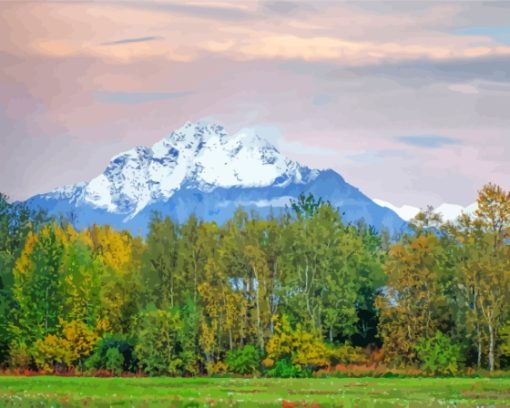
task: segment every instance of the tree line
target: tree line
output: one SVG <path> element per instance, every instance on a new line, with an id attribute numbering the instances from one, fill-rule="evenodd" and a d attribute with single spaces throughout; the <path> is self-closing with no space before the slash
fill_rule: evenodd
<path id="1" fill-rule="evenodd" d="M 420 213 L 396 241 L 364 224 L 345 224 L 337 208 L 312 196 L 300 196 L 283 214 L 265 219 L 239 209 L 225 225 L 202 221 L 193 216 L 181 225 L 154 213 L 146 239 L 98 224 L 77 232 L 68 218 L 52 219 L 19 203 L 9 203 L 6 196 L 0 195 L 0 367 L 46 371 L 137 372 L 153 375 L 264 374 L 271 376 L 301 376 L 340 364 L 370 364 L 376 360 L 388 367 L 413 367 L 432 374 L 457 374 L 467 367 L 493 370 L 510 366 L 510 193 L 493 184 L 487 184 L 479 191 L 477 212 L 446 223 L 430 208 Z"/>

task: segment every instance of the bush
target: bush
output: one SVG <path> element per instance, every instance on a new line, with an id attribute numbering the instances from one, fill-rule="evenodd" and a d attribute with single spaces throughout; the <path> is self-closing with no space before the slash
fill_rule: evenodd
<path id="1" fill-rule="evenodd" d="M 260 362 L 261 356 L 259 351 L 254 345 L 248 345 L 241 348 L 235 349 L 228 352 L 226 358 L 226 362 L 228 367 L 231 372 L 242 375 L 253 374 L 257 372 Z"/>
<path id="2" fill-rule="evenodd" d="M 269 369 L 266 373 L 268 377 L 283 378 L 304 378 L 311 377 L 312 372 L 308 369 L 303 368 L 302 366 L 297 364 L 293 364 L 289 359 L 282 359 L 277 361 L 273 368 Z"/>
<path id="3" fill-rule="evenodd" d="M 111 371 L 113 375 L 118 375 L 122 373 L 124 362 L 124 357 L 117 348 L 109 348 L 106 354 L 105 368 Z"/>
<path id="4" fill-rule="evenodd" d="M 37 340 L 32 347 L 31 351 L 35 363 L 38 369 L 47 372 L 51 372 L 54 370 L 60 370 L 71 367 L 72 358 L 70 350 L 69 342 L 66 340 L 53 335 L 48 335 L 43 339 Z"/>
<path id="5" fill-rule="evenodd" d="M 433 338 L 420 340 L 416 346 L 417 356 L 422 363 L 421 367 L 426 373 L 436 375 L 454 375 L 458 373 L 460 362 L 461 364 L 461 352 L 460 347 L 452 342 L 450 338 L 446 336 L 438 330 Z"/>
<path id="6" fill-rule="evenodd" d="M 31 362 L 31 357 L 27 346 L 23 343 L 11 343 L 9 353 L 9 366 L 12 368 L 27 369 Z"/>
<path id="7" fill-rule="evenodd" d="M 79 364 L 80 369 L 83 368 L 82 363 L 84 358 L 86 358 L 91 355 L 98 340 L 98 337 L 94 330 L 87 326 L 83 321 L 73 320 L 68 322 L 61 321 L 62 326 L 62 336 L 60 340 L 61 346 L 68 348 L 64 351 L 68 354 L 68 366 Z"/>
<path id="8" fill-rule="evenodd" d="M 152 376 L 161 375 L 178 375 L 182 373 L 183 366 L 183 362 L 179 355 L 179 351 L 183 349 L 179 339 L 179 334 L 183 329 L 184 324 L 178 310 L 166 310 L 150 308 L 140 313 L 136 329 L 136 343 L 135 350 L 139 363 L 139 367 L 147 374 Z"/>
<path id="9" fill-rule="evenodd" d="M 320 333 L 307 331 L 301 324 L 297 324 L 295 328 L 292 327 L 287 316 L 274 316 L 274 333 L 266 345 L 267 357 L 266 361 L 278 361 L 287 359 L 293 365 L 297 365 L 311 369 L 315 369 L 328 366 L 328 349 L 321 338 Z"/>
<path id="10" fill-rule="evenodd" d="M 362 364 L 367 362 L 367 359 L 362 348 L 354 347 L 348 344 L 345 344 L 334 348 L 329 349 L 329 360 L 331 365 L 335 366 L 339 364 Z"/>
<path id="11" fill-rule="evenodd" d="M 115 352 L 109 350 L 116 350 L 122 358 L 122 366 L 118 368 L 120 372 L 134 371 L 136 368 L 136 361 L 134 358 L 134 354 L 132 342 L 123 336 L 117 335 L 108 335 L 99 341 L 96 346 L 92 355 L 86 360 L 85 365 L 88 370 L 111 370 L 107 365 L 109 351 L 111 360 Z"/>
<path id="12" fill-rule="evenodd" d="M 221 376 L 226 373 L 227 369 L 227 365 L 221 361 L 217 361 L 219 362 L 208 362 L 206 365 L 206 370 L 208 375 L 219 376 Z"/>

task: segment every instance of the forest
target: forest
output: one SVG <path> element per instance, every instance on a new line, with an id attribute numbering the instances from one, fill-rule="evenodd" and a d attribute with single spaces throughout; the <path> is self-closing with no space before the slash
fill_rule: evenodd
<path id="1" fill-rule="evenodd" d="M 317 197 L 301 196 L 288 207 L 284 214 L 263 219 L 239 209 L 224 226 L 190 217 L 182 226 L 154 212 L 146 238 L 98 225 L 79 231 L 73 227 L 72 216 L 52 218 L 0 196 L 0 368 L 11 373 L 33 372 L 102 375 L 191 376 L 206 375 L 260 375 L 272 377 L 302 377 L 340 372 L 398 372 L 422 375 L 456 375 L 510 369 L 510 193 L 492 183 L 480 188 L 475 215 L 464 214 L 454 222 L 443 222 L 431 207 L 417 215 L 400 237 L 392 237 L 363 224 L 345 225 L 340 211 Z"/>

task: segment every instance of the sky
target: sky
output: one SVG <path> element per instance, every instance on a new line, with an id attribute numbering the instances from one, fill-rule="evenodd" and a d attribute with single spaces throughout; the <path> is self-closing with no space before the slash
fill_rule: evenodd
<path id="1" fill-rule="evenodd" d="M 254 127 L 290 158 L 312 167 L 333 169 L 370 197 L 382 199 L 397 205 L 436 206 L 444 202 L 469 205 L 483 184 L 490 181 L 510 189 L 510 2 L 314 1 L 113 1 L 0 1 L 0 191 L 17 200 L 100 175 L 113 155 L 142 144 L 148 147 L 188 121 L 216 121 L 233 133 L 244 127 Z"/>

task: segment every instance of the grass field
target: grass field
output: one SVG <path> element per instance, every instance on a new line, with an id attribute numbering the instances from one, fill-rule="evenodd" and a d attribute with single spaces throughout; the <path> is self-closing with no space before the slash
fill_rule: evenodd
<path id="1" fill-rule="evenodd" d="M 114 407 L 207 407 L 211 406 L 258 407 L 432 407 L 436 406 L 467 407 L 510 407 L 510 379 L 492 379 L 388 378 L 336 379 L 332 378 L 312 379 L 282 379 L 180 378 L 105 378 L 40 376 L 36 377 L 26 377 L 2 376 L 0 380 L 0 406 L 17 407 L 67 407 L 71 406 Z"/>

